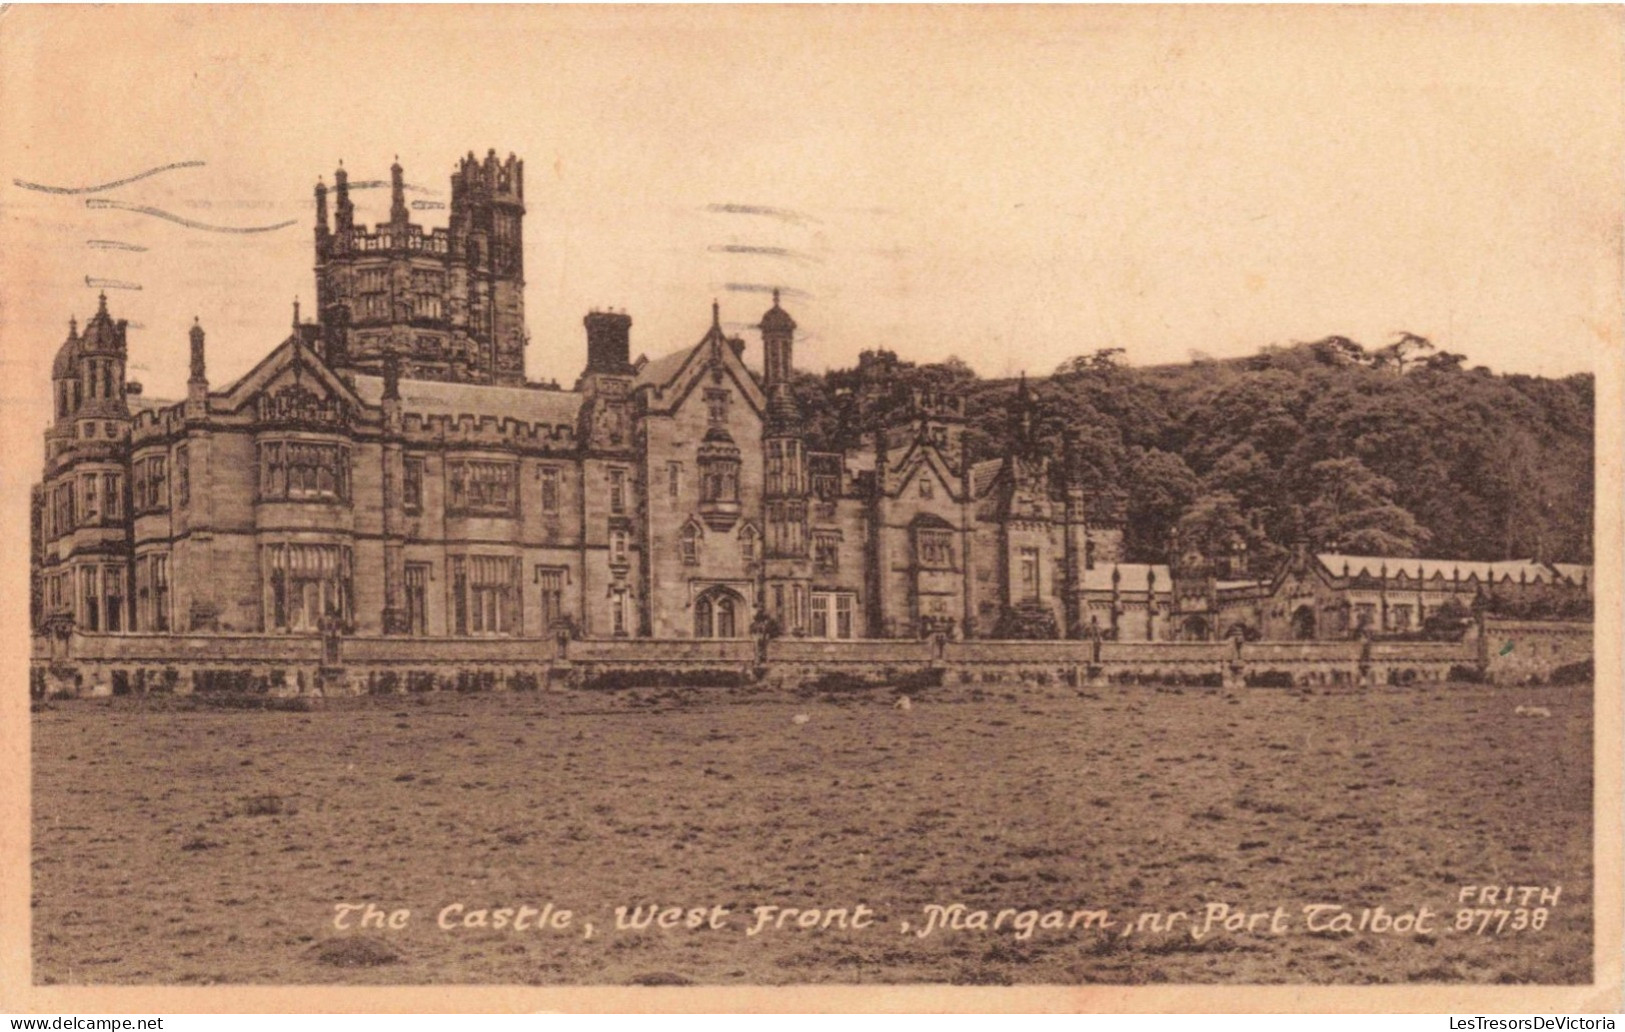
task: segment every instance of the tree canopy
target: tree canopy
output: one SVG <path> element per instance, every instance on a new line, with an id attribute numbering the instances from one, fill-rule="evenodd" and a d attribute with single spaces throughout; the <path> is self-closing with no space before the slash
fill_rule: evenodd
<path id="1" fill-rule="evenodd" d="M 1093 349 L 1063 363 L 1047 378 L 1028 381 L 1036 431 L 1051 456 L 1072 455 L 1088 489 L 1125 498 L 1125 559 L 1164 562 L 1177 527 L 1182 549 L 1233 553 L 1238 543 L 1261 572 L 1295 543 L 1356 553 L 1491 560 L 1532 556 L 1554 561 L 1592 561 L 1594 382 L 1588 373 L 1557 379 L 1491 372 L 1406 331 L 1375 350 L 1342 336 L 1264 349 L 1247 358 L 1150 367 L 1129 366 L 1121 348 Z M 1014 444 L 1016 380 L 981 380 L 961 361 L 915 365 L 883 351 L 864 353 L 858 367 L 802 376 L 796 387 L 814 424 L 815 448 L 858 448 L 918 390 L 953 390 L 965 395 L 970 460 L 1004 455 Z"/>

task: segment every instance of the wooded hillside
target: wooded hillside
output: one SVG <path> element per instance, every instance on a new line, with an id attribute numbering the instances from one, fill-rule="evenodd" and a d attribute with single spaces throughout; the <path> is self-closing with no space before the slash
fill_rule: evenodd
<path id="1" fill-rule="evenodd" d="M 1078 357 L 1028 385 L 1048 452 L 1060 460 L 1069 436 L 1076 464 L 1096 492 L 1119 492 L 1126 510 L 1125 545 L 1128 561 L 1165 561 L 1175 528 L 1183 550 L 1195 547 L 1216 558 L 1244 544 L 1253 570 L 1266 570 L 1299 537 L 1316 549 L 1372 554 L 1492 560 L 1532 556 L 1551 561 L 1592 561 L 1594 381 L 1588 373 L 1553 379 L 1467 368 L 1463 356 L 1437 351 L 1425 339 L 1405 333 L 1389 346 L 1371 351 L 1344 337 L 1267 349 L 1249 358 L 1141 368 L 1127 366 L 1118 348 Z M 880 350 L 863 354 L 858 367 L 801 376 L 797 389 L 814 424 L 815 447 L 854 448 L 916 389 L 954 389 L 965 395 L 972 460 L 1002 455 L 1013 441 L 1016 380 L 982 380 L 961 361 L 916 365 Z"/>

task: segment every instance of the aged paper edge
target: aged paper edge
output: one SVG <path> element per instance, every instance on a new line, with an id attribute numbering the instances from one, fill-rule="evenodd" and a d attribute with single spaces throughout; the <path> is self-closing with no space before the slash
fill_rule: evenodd
<path id="1" fill-rule="evenodd" d="M 668 988 L 627 987 L 234 985 L 210 987 L 33 985 L 31 972 L 30 721 L 26 672 L 29 643 L 27 591 L 0 592 L 0 632 L 4 661 L 0 682 L 0 783 L 9 787 L 0 793 L 0 1011 L 30 1013 L 272 1013 L 783 1012 L 1012 1012 L 1232 1013 L 1236 1012 L 1467 1013 L 1617 1012 L 1625 1008 L 1624 908 L 1625 797 L 1622 793 L 1625 612 L 1621 606 L 1625 565 L 1625 349 L 1616 320 L 1596 366 L 1596 661 L 1594 744 L 1594 958 L 1591 984 L 1555 986 L 1408 985 L 1402 986 L 1228 985 L 958 987 L 934 984 L 887 986 L 818 985 Z M 0 556 L 0 584 L 27 584 L 27 487 L 39 476 L 36 427 L 0 419 L 0 492 L 12 531 Z M 12 339 L 0 305 L 0 353 L 43 344 Z M 0 282 L 8 271 L 28 256 L 0 251 Z M 1615 226 L 1615 282 L 1621 282 L 1621 226 Z"/>

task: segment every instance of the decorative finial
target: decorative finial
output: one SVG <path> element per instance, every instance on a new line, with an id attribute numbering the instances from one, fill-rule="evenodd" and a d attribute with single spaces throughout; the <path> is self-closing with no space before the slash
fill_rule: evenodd
<path id="1" fill-rule="evenodd" d="M 720 307 L 718 301 L 714 298 L 712 307 L 713 313 L 713 327 L 720 328 Z"/>
<path id="2" fill-rule="evenodd" d="M 98 302 L 98 312 L 101 314 L 106 314 L 107 308 L 106 304 L 107 298 L 105 291 L 104 290 L 99 293 Z"/>
<path id="3" fill-rule="evenodd" d="M 293 300 L 293 324 L 296 329 L 300 323 L 300 306 L 297 294 Z"/>
<path id="4" fill-rule="evenodd" d="M 779 307 L 780 301 L 780 291 L 778 287 L 775 287 L 772 292 L 773 304 L 774 307 Z"/>
<path id="5" fill-rule="evenodd" d="M 70 316 L 70 337 L 77 337 L 77 321 L 75 316 Z"/>

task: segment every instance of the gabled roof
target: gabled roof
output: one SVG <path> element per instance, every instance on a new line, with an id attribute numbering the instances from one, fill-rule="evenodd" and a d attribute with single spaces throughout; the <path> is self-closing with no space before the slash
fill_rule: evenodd
<path id="1" fill-rule="evenodd" d="M 633 392 L 647 391 L 650 411 L 670 411 L 682 402 L 693 389 L 703 370 L 711 365 L 713 356 L 723 369 L 739 386 L 741 391 L 758 413 L 764 413 L 767 400 L 755 375 L 743 362 L 732 341 L 722 331 L 717 310 L 713 305 L 713 323 L 701 340 L 692 346 L 651 361 L 640 359 L 635 368 Z"/>
<path id="2" fill-rule="evenodd" d="M 991 490 L 1004 466 L 1004 458 L 995 458 L 973 463 L 971 467 L 971 489 L 973 497 L 981 497 Z"/>
<path id="3" fill-rule="evenodd" d="M 1338 553 L 1318 553 L 1316 558 L 1332 576 L 1359 576 L 1380 577 L 1385 569 L 1388 577 L 1393 578 L 1403 575 L 1411 580 L 1430 580 L 1434 578 L 1467 580 L 1475 576 L 1481 582 L 1500 582 L 1509 578 L 1513 581 L 1548 582 L 1555 580 L 1554 569 L 1530 559 L 1487 562 L 1483 561 L 1403 558 L 1349 555 Z"/>
<path id="4" fill-rule="evenodd" d="M 1585 564 L 1563 563 L 1553 563 L 1552 566 L 1560 576 L 1577 585 L 1582 583 L 1590 584 L 1593 576 L 1593 566 Z"/>
<path id="5" fill-rule="evenodd" d="M 464 414 L 548 425 L 575 424 L 583 399 L 580 392 L 403 379 L 399 386 L 403 414 L 456 417 Z M 383 392 L 383 379 L 377 376 L 355 375 L 356 394 L 370 406 L 380 406 Z"/>
<path id="6" fill-rule="evenodd" d="M 698 349 L 697 345 L 676 351 L 653 360 L 640 360 L 633 384 L 634 390 L 646 386 L 666 388 L 681 370 L 688 360 Z"/>
<path id="7" fill-rule="evenodd" d="M 244 376 L 216 396 L 224 410 L 236 410 L 246 404 L 268 385 L 285 369 L 295 366 L 302 370 L 307 370 L 334 395 L 354 406 L 360 406 L 361 400 L 353 390 L 331 370 L 319 356 L 295 336 L 289 336 Z"/>
<path id="8" fill-rule="evenodd" d="M 930 469 L 936 480 L 951 497 L 958 499 L 961 484 L 936 447 L 922 446 L 910 449 L 895 467 L 901 476 L 889 481 L 895 485 L 894 494 L 902 494 L 909 485 L 920 476 L 923 469 Z"/>

